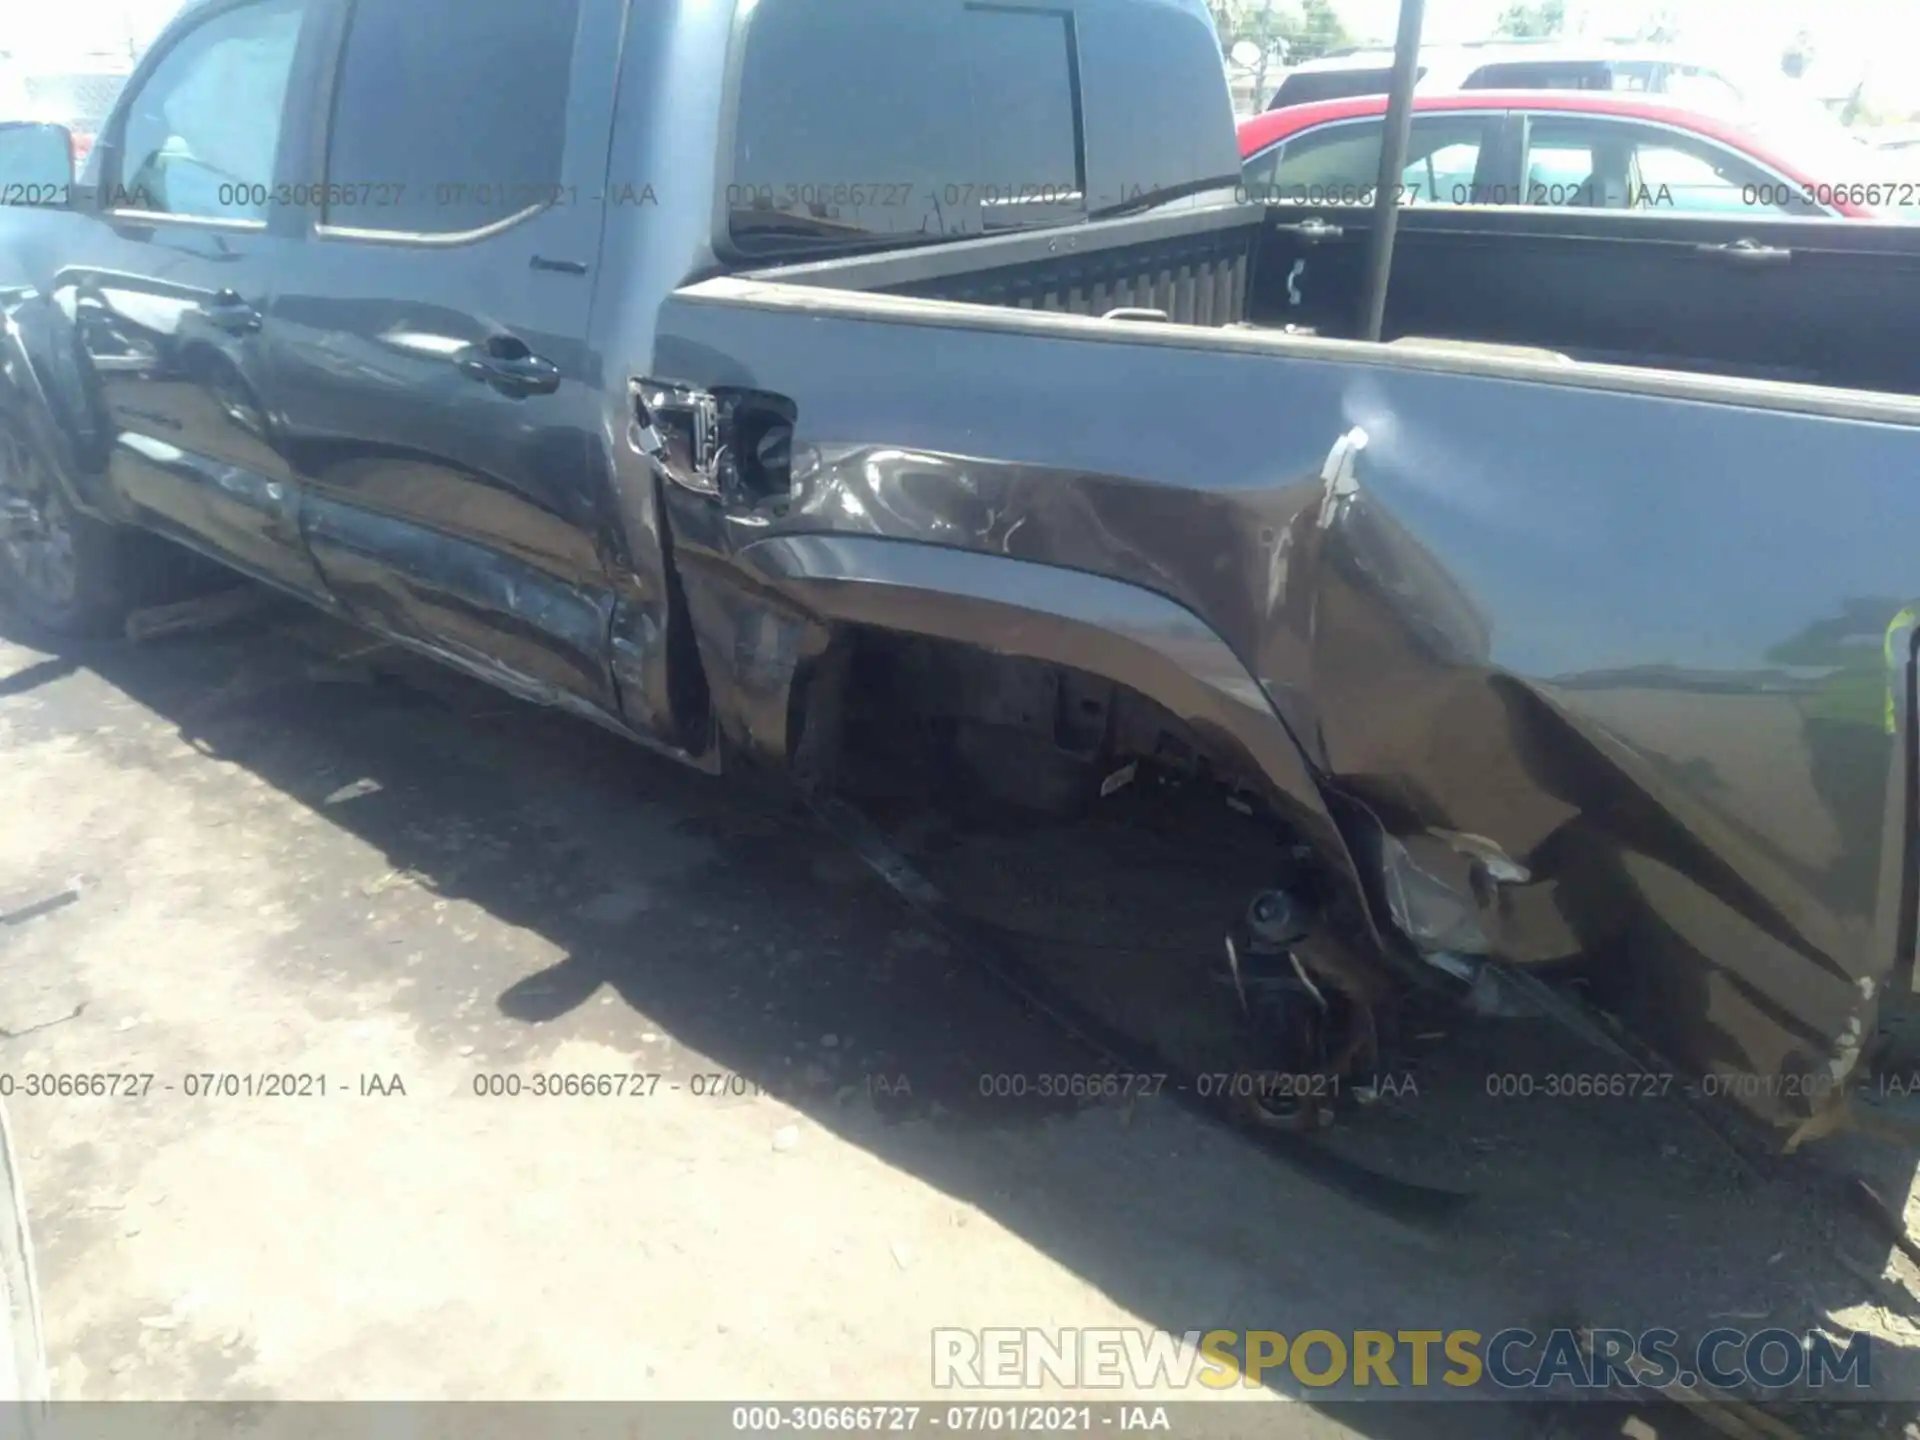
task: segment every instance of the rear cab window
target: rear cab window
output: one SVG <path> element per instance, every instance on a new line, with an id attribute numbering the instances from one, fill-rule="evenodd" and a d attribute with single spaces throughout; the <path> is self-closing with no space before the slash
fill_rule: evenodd
<path id="1" fill-rule="evenodd" d="M 1015 227 L 1040 219 L 1069 219 L 1086 212 L 1084 149 L 1078 102 L 1079 76 L 1070 13 L 969 8 L 960 26 L 973 110 L 976 152 L 982 176 L 981 223 L 984 229 Z"/>
<path id="2" fill-rule="evenodd" d="M 1208 177 L 1229 191 L 1240 168 L 1216 40 L 1205 20 L 1176 6 L 1016 6 L 949 0 L 760 0 L 745 31 L 737 67 L 732 167 L 724 198 L 728 240 L 741 254 L 762 255 L 914 243 L 1072 223 Z"/>
<path id="3" fill-rule="evenodd" d="M 1084 152 L 1078 117 L 1078 79 L 1072 14 L 871 3 L 863 0 L 764 5 L 752 23 L 740 78 L 734 170 L 727 197 L 732 237 L 743 245 L 792 238 L 912 238 L 984 232 L 1085 213 Z M 822 74 L 859 76 L 858 84 L 822 86 Z M 929 106 L 931 95 L 950 96 L 950 105 Z"/>

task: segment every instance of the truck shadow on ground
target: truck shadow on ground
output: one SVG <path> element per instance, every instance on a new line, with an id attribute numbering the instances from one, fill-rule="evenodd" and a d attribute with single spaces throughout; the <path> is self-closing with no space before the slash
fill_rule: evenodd
<path id="1" fill-rule="evenodd" d="M 242 628 L 145 647 L 105 644 L 74 656 L 208 753 L 241 766 L 379 852 L 390 872 L 370 878 L 317 849 L 300 902 L 369 973 L 395 969 L 405 951 L 446 952 L 433 904 L 463 900 L 502 929 L 459 955 L 498 1009 L 474 1067 L 535 1063 L 569 1040 L 633 1051 L 641 1029 L 666 1031 L 696 1069 L 774 1093 L 824 1128 L 983 1212 L 1150 1324 L 1169 1331 L 1477 1329 L 1554 1326 L 1804 1328 L 1865 1305 L 1920 1316 L 1898 1280 L 1874 1281 L 1888 1253 L 1830 1201 L 1833 1177 L 1803 1164 L 1747 1174 L 1682 1110 L 1644 1106 L 1500 1103 L 1481 1081 L 1496 1069 L 1598 1068 L 1551 1032 L 1455 1023 L 1406 1062 L 1417 1092 L 1365 1115 L 1342 1144 L 1397 1174 L 1479 1192 L 1476 1203 L 1441 1230 L 1416 1229 L 1369 1214 L 1166 1102 L 1042 1094 L 1043 1077 L 1101 1072 L 1099 1059 L 1001 993 L 778 793 L 741 789 L 677 767 L 578 721 L 539 711 L 391 650 L 355 658 L 370 640 L 297 613 L 276 612 Z M 1261 1383 L 1304 1399 L 1347 1431 L 1386 1440 L 1617 1435 L 1633 1411 L 1604 1406 L 1354 1403 L 1351 1389 L 1319 1390 L 1276 1368 Z M 1169 958 L 1112 948 L 1112 916 L 1088 917 L 1073 903 L 1090 882 L 1070 833 L 987 838 L 1022 873 L 1057 858 L 1057 930 L 1091 922 L 1103 940 L 1072 963 L 1106 983 L 1164 985 Z M 423 1045 L 452 1057 L 469 1038 L 428 985 L 404 1000 Z M 1897 1433 L 1908 1406 L 1803 1415 L 1798 1434 Z M 1920 1351 L 1883 1336 L 1872 1355 L 1877 1393 L 1920 1395 Z M 0 694 L 51 693 L 67 669 L 50 660 L 0 680 Z M 1646 1414 L 1660 1437 L 1712 1433 L 1670 1406 Z M 1162 913 L 1180 905 L 1179 885 L 1142 901 Z M 44 646 L 0 615 L 0 636 Z M 610 989 L 623 1005 L 586 1005 Z"/>

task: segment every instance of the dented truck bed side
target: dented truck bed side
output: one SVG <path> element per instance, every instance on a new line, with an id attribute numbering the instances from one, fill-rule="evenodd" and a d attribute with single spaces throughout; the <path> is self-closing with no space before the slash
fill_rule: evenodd
<path id="1" fill-rule="evenodd" d="M 923 632 L 1108 674 L 1242 747 L 1288 813 L 1367 892 L 1374 917 L 1428 954 L 1480 954 L 1523 966 L 1587 957 L 1600 999 L 1657 1050 L 1778 1124 L 1795 1125 L 1838 1101 L 1872 1031 L 1880 993 L 1908 975 L 1912 948 L 1912 686 L 1920 403 L 1899 397 L 1171 325 L 1139 325 L 781 284 L 777 273 L 681 289 L 663 311 L 656 364 L 690 386 L 740 384 L 785 398 L 795 414 L 791 496 L 734 503 L 668 486 L 675 534 L 709 673 L 726 674 L 820 647 L 756 641 L 849 622 Z M 739 696 L 724 723 L 777 755 L 786 737 L 754 729 L 788 704 Z"/>

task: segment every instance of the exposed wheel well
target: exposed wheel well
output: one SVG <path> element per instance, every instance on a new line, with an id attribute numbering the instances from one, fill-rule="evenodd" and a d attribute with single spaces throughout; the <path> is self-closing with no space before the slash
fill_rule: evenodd
<path id="1" fill-rule="evenodd" d="M 1372 945 L 1363 905 L 1340 866 L 1291 825 L 1272 785 L 1234 740 L 1187 722 L 1147 695 L 1094 672 L 950 640 L 853 625 L 841 628 L 808 682 L 795 763 L 803 783 L 839 792 L 893 833 L 944 836 L 924 861 L 964 885 L 1000 864 L 1018 867 L 1010 889 L 987 882 L 974 898 L 949 896 L 978 922 L 1034 940 L 1036 927 L 1010 894 L 1040 897 L 1042 944 L 1139 954 L 1113 938 L 1113 927 L 1187 937 L 1180 947 L 1155 946 L 1172 996 L 1234 995 L 1265 1067 L 1298 1075 L 1354 1075 L 1372 1071 L 1399 983 Z M 1313 1112 L 1295 1107 L 1274 1123 L 1315 1124 Z"/>
<path id="2" fill-rule="evenodd" d="M 852 788 L 917 782 L 929 797 L 1061 817 L 1081 812 L 1150 771 L 1161 779 L 1212 787 L 1241 815 L 1273 815 L 1263 796 L 1264 778 L 1230 740 L 1202 733 L 1150 698 L 1124 685 L 1088 671 L 947 640 L 852 625 L 835 640 L 843 650 L 836 680 L 842 686 L 835 780 Z"/>

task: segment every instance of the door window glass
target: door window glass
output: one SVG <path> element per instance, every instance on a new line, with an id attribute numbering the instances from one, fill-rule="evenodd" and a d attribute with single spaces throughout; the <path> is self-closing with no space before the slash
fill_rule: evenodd
<path id="1" fill-rule="evenodd" d="M 1795 187 L 1771 181 L 1760 172 L 1741 165 L 1730 157 L 1720 157 L 1675 143 L 1650 142 L 1638 145 L 1635 152 L 1636 180 L 1633 190 L 1633 209 L 1722 214 L 1738 212 L 1780 215 L 1803 212 L 1788 204 L 1764 203 L 1777 195 L 1788 195 Z"/>
<path id="2" fill-rule="evenodd" d="M 1525 203 L 1538 206 L 1563 207 L 1625 208 L 1628 196 L 1631 135 L 1626 129 L 1600 118 L 1577 114 L 1554 113 L 1528 115 L 1524 176 Z"/>
<path id="3" fill-rule="evenodd" d="M 425 234 L 467 233 L 553 201 L 562 180 L 566 111 L 580 0 L 356 0 L 334 94 L 327 158 L 326 221 L 332 226 Z"/>
<path id="4" fill-rule="evenodd" d="M 1439 145 L 1423 158 L 1411 161 L 1402 174 L 1402 198 L 1405 203 L 1467 203 L 1479 197 L 1474 194 L 1474 179 L 1480 160 L 1482 146 L 1478 137 Z"/>
<path id="5" fill-rule="evenodd" d="M 1781 215 L 1815 213 L 1794 195 L 1797 189 L 1722 147 L 1675 130 L 1603 117 L 1559 114 L 1529 116 L 1526 170 L 1530 203 L 1634 210 L 1648 213 Z"/>
<path id="6" fill-rule="evenodd" d="M 1293 138 L 1277 151 L 1256 158 L 1244 176 L 1249 199 L 1273 203 L 1370 204 L 1377 181 L 1383 120 L 1372 119 L 1335 123 Z M 1489 116 L 1444 114 L 1415 117 L 1410 131 L 1407 164 L 1402 173 L 1402 201 L 1409 204 L 1464 204 L 1486 199 L 1474 191 L 1474 179 L 1492 130 Z"/>
<path id="7" fill-rule="evenodd" d="M 1530 144 L 1527 156 L 1525 191 L 1527 203 L 1538 205 L 1594 205 L 1596 162 L 1592 148 L 1572 136 Z"/>
<path id="8" fill-rule="evenodd" d="M 1371 120 L 1341 124 L 1287 142 L 1272 174 L 1270 200 L 1299 203 L 1364 203 L 1371 195 L 1378 173 L 1382 123 Z"/>
<path id="9" fill-rule="evenodd" d="M 305 0 L 258 0 L 210 15 L 172 45 L 130 99 L 121 136 L 118 206 L 198 218 L 261 222 L 265 217 L 289 76 L 298 38 Z"/>

